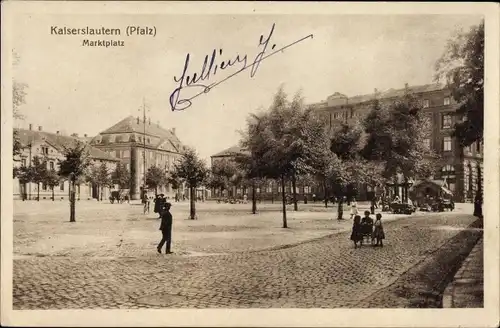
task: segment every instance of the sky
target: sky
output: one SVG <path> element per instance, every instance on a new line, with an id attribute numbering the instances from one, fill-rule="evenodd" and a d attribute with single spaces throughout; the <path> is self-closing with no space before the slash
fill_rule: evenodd
<path id="1" fill-rule="evenodd" d="M 403 88 L 406 83 L 413 85 L 432 83 L 435 63 L 442 53 L 447 40 L 458 30 L 466 30 L 482 18 L 475 16 L 437 15 L 394 15 L 390 16 L 368 15 L 165 15 L 70 15 L 32 14 L 17 16 L 13 35 L 13 46 L 20 59 L 13 71 L 15 80 L 28 85 L 26 103 L 19 108 L 25 119 L 14 123 L 15 127 L 42 126 L 45 131 L 96 135 L 129 115 L 142 116 L 140 109 L 144 99 L 147 106 L 147 117 L 166 128 L 174 128 L 181 142 L 196 149 L 202 158 L 208 160 L 211 155 L 238 143 L 240 136 L 238 131 L 244 128 L 249 114 L 260 108 L 269 108 L 273 95 L 282 83 L 290 97 L 300 89 L 307 103 L 318 102 L 337 92 L 352 96 L 393 88 Z M 249 63 L 260 52 L 259 39 L 261 35 L 268 36 L 274 23 L 275 27 L 269 45 L 276 44 L 275 51 L 311 34 L 313 38 L 306 39 L 262 61 L 252 78 L 248 68 L 193 100 L 191 106 L 182 111 L 171 111 L 170 96 L 179 85 L 173 78 L 182 76 L 186 55 L 191 54 L 187 75 L 201 72 L 205 56 L 210 55 L 214 49 L 223 49 L 223 56 L 216 56 L 216 63 L 247 54 Z M 124 46 L 103 48 L 82 46 L 83 39 L 104 39 L 100 37 L 76 35 L 51 35 L 51 26 L 76 28 L 93 27 L 120 28 L 122 35 L 105 37 L 110 40 L 124 40 Z M 157 35 L 125 36 L 127 25 L 155 27 Z M 244 66 L 236 64 L 211 76 L 208 83 L 218 82 Z"/>

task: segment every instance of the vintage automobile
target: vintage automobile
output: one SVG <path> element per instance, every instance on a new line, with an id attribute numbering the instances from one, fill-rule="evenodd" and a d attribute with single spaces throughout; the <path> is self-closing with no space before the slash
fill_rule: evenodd
<path id="1" fill-rule="evenodd" d="M 411 204 L 407 203 L 403 203 L 393 202 L 390 206 L 391 212 L 395 214 L 405 214 L 410 215 L 416 211 L 416 207 Z"/>

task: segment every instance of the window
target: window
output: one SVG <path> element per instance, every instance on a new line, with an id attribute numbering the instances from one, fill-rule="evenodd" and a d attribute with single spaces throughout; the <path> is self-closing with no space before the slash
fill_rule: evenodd
<path id="1" fill-rule="evenodd" d="M 442 177 L 448 177 L 450 176 L 455 175 L 455 168 L 453 166 L 448 164 L 441 169 Z"/>
<path id="2" fill-rule="evenodd" d="M 451 151 L 452 146 L 451 137 L 447 136 L 443 138 L 443 151 Z"/>
<path id="3" fill-rule="evenodd" d="M 431 147 L 431 140 L 430 138 L 426 138 L 425 140 L 424 138 L 424 144 L 427 149 L 430 149 Z"/>
<path id="4" fill-rule="evenodd" d="M 42 189 L 43 191 L 47 191 L 47 185 L 44 181 L 44 183 L 42 183 Z"/>
<path id="5" fill-rule="evenodd" d="M 450 105 L 450 98 L 449 97 L 445 97 L 444 99 L 444 103 L 445 107 L 446 105 Z"/>
<path id="6" fill-rule="evenodd" d="M 129 158 L 130 156 L 130 151 L 128 150 L 123 150 L 122 153 L 122 157 L 125 158 Z"/>
<path id="7" fill-rule="evenodd" d="M 22 166 L 26 166 L 26 158 L 23 158 L 22 161 Z"/>
<path id="8" fill-rule="evenodd" d="M 442 124 L 441 128 L 444 129 L 446 129 L 451 128 L 452 120 L 452 118 L 450 114 L 442 114 L 442 118 L 441 122 Z"/>
<path id="9" fill-rule="evenodd" d="M 42 154 L 43 154 L 47 155 L 48 153 L 48 147 L 46 147 L 42 146 L 41 149 Z"/>
<path id="10" fill-rule="evenodd" d="M 256 193 L 260 193 L 260 187 L 257 187 L 256 189 Z"/>
<path id="11" fill-rule="evenodd" d="M 120 158 L 121 152 L 120 154 L 120 150 L 116 150 L 115 155 L 117 158 Z"/>
<path id="12" fill-rule="evenodd" d="M 60 184 L 60 191 L 64 191 L 64 181 L 61 181 Z"/>
<path id="13" fill-rule="evenodd" d="M 280 186 L 278 186 L 278 193 L 281 193 L 282 191 L 282 187 Z"/>
<path id="14" fill-rule="evenodd" d="M 266 191 L 267 193 L 271 193 L 272 191 L 272 184 L 271 184 L 267 186 Z"/>
<path id="15" fill-rule="evenodd" d="M 305 186 L 304 189 L 304 193 L 310 193 L 310 187 L 309 186 Z"/>
<path id="16" fill-rule="evenodd" d="M 50 163 L 49 161 L 49 166 L 50 170 L 54 170 L 54 163 L 52 160 Z"/>
<path id="17" fill-rule="evenodd" d="M 423 102 L 423 108 L 429 108 L 430 106 L 430 101 L 428 99 L 424 99 Z"/>

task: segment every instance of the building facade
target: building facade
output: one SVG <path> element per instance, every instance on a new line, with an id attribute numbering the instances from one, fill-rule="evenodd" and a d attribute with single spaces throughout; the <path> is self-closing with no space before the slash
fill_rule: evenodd
<path id="1" fill-rule="evenodd" d="M 54 169 L 58 171 L 59 161 L 64 159 L 64 149 L 73 146 L 78 142 L 84 142 L 73 136 L 67 136 L 63 135 L 58 131 L 55 133 L 45 132 L 40 125 L 37 130 L 33 130 L 31 123 L 29 129 L 14 129 L 17 133 L 22 148 L 20 155 L 14 158 L 14 167 L 27 166 L 31 165 L 35 157 L 46 160 L 48 170 Z M 13 193 L 14 199 L 22 199 L 33 200 L 40 194 L 40 200 L 52 198 L 52 189 L 42 182 L 39 186 L 31 182 L 22 184 L 16 176 L 13 185 Z M 104 162 L 110 172 L 114 169 L 120 160 L 113 156 L 89 145 L 87 149 L 92 166 L 93 165 L 99 166 Z M 86 200 L 97 198 L 98 193 L 97 186 L 87 183 L 82 183 L 77 186 L 76 195 L 77 199 Z M 53 191 L 55 200 L 69 199 L 69 182 L 62 178 L 59 185 L 54 187 Z M 102 198 L 107 199 L 110 193 L 109 188 L 104 188 Z"/>
<path id="2" fill-rule="evenodd" d="M 349 98 L 341 93 L 336 93 L 328 97 L 325 101 L 311 105 L 322 119 L 331 127 L 341 122 L 348 122 L 354 120 L 361 120 L 371 111 L 375 98 L 383 104 L 392 102 L 409 92 L 423 103 L 423 110 L 430 120 L 429 138 L 426 140 L 428 147 L 440 156 L 442 160 L 431 178 L 435 181 L 439 181 L 453 192 L 455 202 L 469 202 L 473 200 L 478 188 L 479 180 L 483 181 L 482 167 L 483 159 L 483 145 L 477 142 L 468 147 L 462 148 L 456 139 L 451 136 L 453 127 L 458 118 L 454 113 L 458 105 L 453 99 L 451 91 L 439 84 L 430 84 L 419 86 L 409 86 L 399 89 L 391 89 L 380 93 L 376 88 L 372 94 L 356 96 Z M 368 190 L 359 190 L 362 197 L 366 195 Z"/>
<path id="3" fill-rule="evenodd" d="M 171 170 L 175 161 L 179 159 L 181 153 L 184 148 L 175 133 L 175 129 L 169 130 L 164 129 L 160 125 L 129 116 L 111 127 L 103 131 L 93 138 L 90 143 L 92 146 L 119 158 L 129 171 L 131 175 L 130 195 L 131 199 L 140 199 L 142 190 L 145 183 L 145 173 L 150 167 L 155 166 L 164 169 L 166 173 Z M 177 192 L 180 196 L 187 195 L 187 189 L 182 186 L 179 190 L 175 190 L 169 185 L 158 187 L 158 192 L 165 194 L 168 198 L 173 198 Z M 153 193 L 154 190 L 143 189 Z"/>

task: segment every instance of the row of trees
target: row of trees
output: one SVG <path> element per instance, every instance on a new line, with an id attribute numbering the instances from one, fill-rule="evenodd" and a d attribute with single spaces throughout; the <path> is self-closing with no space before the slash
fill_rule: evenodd
<path id="1" fill-rule="evenodd" d="M 121 189 L 125 189 L 129 188 L 130 180 L 130 173 L 124 165 L 118 163 L 114 170 L 110 170 L 105 163 L 101 163 L 99 166 L 91 164 L 90 161 L 82 160 L 82 163 L 85 163 L 85 170 L 83 170 L 83 174 L 79 175 L 75 182 L 78 187 L 83 183 L 89 183 L 97 185 L 99 193 L 97 199 L 102 201 L 103 189 L 117 186 Z M 67 180 L 67 176 L 64 175 L 60 168 L 49 168 L 47 158 L 34 156 L 32 162 L 29 166 L 22 166 L 14 168 L 14 177 L 18 178 L 19 182 L 23 185 L 27 183 L 33 183 L 37 185 L 37 200 L 40 200 L 40 185 L 46 185 L 52 192 L 52 200 L 54 200 L 54 188 L 63 181 Z M 25 195 L 23 191 L 22 197 L 25 201 Z M 75 149 L 79 147 L 78 145 Z"/>

